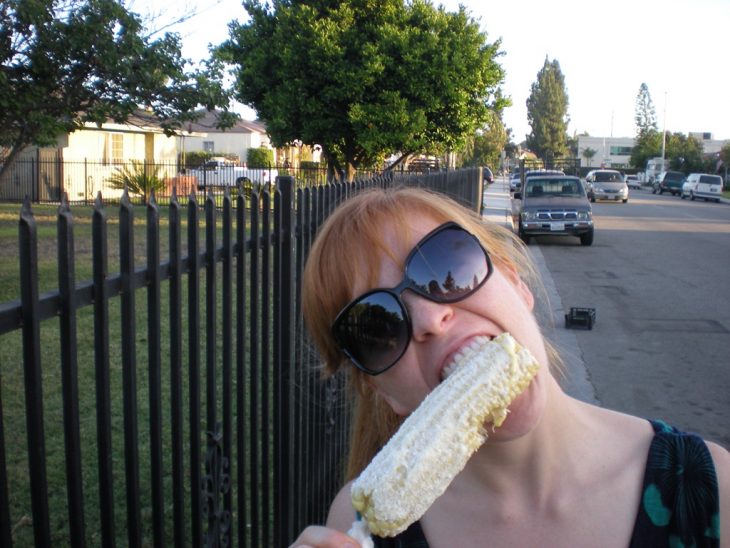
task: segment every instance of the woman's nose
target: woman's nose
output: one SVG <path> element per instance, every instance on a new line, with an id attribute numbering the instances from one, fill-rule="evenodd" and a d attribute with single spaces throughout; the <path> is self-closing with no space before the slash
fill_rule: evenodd
<path id="1" fill-rule="evenodd" d="M 413 331 L 412 335 L 414 340 L 419 341 L 423 341 L 435 335 L 442 334 L 448 329 L 450 322 L 454 316 L 454 309 L 449 303 L 437 303 L 416 295 L 404 295 L 403 299 L 407 306 L 411 321 Z"/>

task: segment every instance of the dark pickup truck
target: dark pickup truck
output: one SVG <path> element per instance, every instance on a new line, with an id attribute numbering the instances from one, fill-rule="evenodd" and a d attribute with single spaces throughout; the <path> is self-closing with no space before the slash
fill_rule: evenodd
<path id="1" fill-rule="evenodd" d="M 549 235 L 579 236 L 582 245 L 590 246 L 593 242 L 594 231 L 591 205 L 579 177 L 554 175 L 552 176 L 537 176 L 527 179 L 522 188 L 512 196 L 515 200 L 519 200 L 518 215 L 515 221 L 520 238 L 528 245 L 532 236 Z"/>

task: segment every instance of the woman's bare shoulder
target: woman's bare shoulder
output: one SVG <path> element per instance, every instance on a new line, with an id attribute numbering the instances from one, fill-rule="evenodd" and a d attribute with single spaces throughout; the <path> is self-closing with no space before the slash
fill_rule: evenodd
<path id="1" fill-rule="evenodd" d="M 344 532 L 348 531 L 356 517 L 351 501 L 350 490 L 352 482 L 347 482 L 337 494 L 330 507 L 327 522 L 328 527 Z"/>

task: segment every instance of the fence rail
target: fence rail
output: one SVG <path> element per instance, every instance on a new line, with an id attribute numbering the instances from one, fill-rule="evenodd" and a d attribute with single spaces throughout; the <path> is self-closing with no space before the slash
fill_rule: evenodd
<path id="1" fill-rule="evenodd" d="M 477 209 L 481 207 L 481 169 L 417 177 L 389 175 L 353 183 L 297 188 L 294 177 L 280 176 L 272 191 L 223 196 L 222 205 L 209 195 L 201 205 L 193 193 L 184 206 L 172 192 L 167 208 L 168 258 L 160 257 L 161 215 L 154 196 L 145 207 L 146 264 L 135 264 L 135 214 L 140 210 L 123 194 L 118 207 L 119 273 L 108 272 L 108 210 L 97 196 L 92 213 L 93 277 L 88 281 L 75 281 L 74 218 L 67 202 L 62 203 L 57 217 L 58 290 L 40 294 L 37 228 L 29 200 L 22 206 L 19 221 L 20 300 L 0 305 L 0 337 L 22 333 L 22 382 L 10 377 L 7 348 L 0 362 L 0 544 L 7 547 L 33 542 L 38 546 L 132 545 L 287 546 L 305 524 L 323 522 L 331 499 L 341 484 L 348 434 L 349 410 L 345 403 L 345 375 L 320 380 L 316 356 L 302 326 L 299 279 L 316 229 L 337 204 L 364 187 L 402 184 L 425 186 L 446 192 Z M 15 404 L 2 400 L 15 383 L 22 387 L 26 450 L 5 441 L 18 439 Z M 57 389 L 61 394 L 62 427 L 48 412 L 46 396 Z M 49 346 L 44 337 L 52 318 L 59 318 L 57 348 Z M 32 518 L 32 539 L 15 525 L 28 513 Z M 48 378 L 58 353 L 61 379 Z M 90 386 L 83 375 L 93 370 Z M 29 509 L 16 501 L 28 498 Z M 91 343 L 93 353 L 82 352 Z"/>

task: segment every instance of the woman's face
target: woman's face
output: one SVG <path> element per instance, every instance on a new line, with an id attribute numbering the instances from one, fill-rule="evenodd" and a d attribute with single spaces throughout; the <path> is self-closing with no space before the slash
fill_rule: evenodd
<path id="1" fill-rule="evenodd" d="M 380 375 L 367 378 L 378 394 L 386 400 L 397 414 L 406 415 L 412 412 L 429 392 L 441 382 L 443 368 L 452 361 L 456 352 L 478 336 L 494 337 L 507 331 L 522 345 L 528 348 L 544 367 L 525 392 L 513 402 L 507 420 L 489 439 L 505 439 L 529 431 L 541 415 L 545 402 L 545 390 L 541 386 L 547 373 L 547 358 L 541 334 L 532 313 L 533 295 L 515 273 L 495 263 L 493 274 L 477 292 L 462 301 L 450 304 L 435 303 L 408 291 L 403 292 L 402 298 L 408 309 L 412 324 L 413 336 L 403 357 L 392 367 Z M 399 234 L 393 226 L 383 227 L 385 244 L 402 263 L 414 245 L 441 223 L 421 216 L 410 223 L 408 235 Z M 375 287 L 394 287 L 403 279 L 403 270 L 388 257 L 382 257 Z M 363 280 L 353 288 L 353 298 L 372 288 Z"/>

